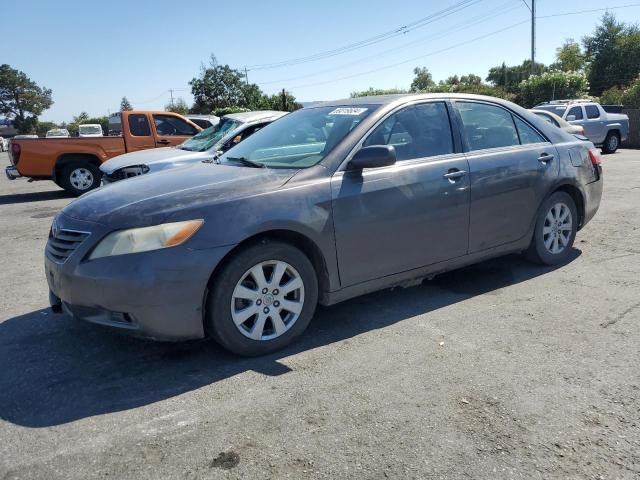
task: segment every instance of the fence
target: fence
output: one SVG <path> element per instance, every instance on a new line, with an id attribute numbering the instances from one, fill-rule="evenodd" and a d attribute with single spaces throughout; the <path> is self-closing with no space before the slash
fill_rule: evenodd
<path id="1" fill-rule="evenodd" d="M 640 109 L 625 109 L 621 112 L 628 115 L 629 119 L 630 129 L 628 139 L 623 143 L 623 147 L 632 148 L 640 148 Z"/>

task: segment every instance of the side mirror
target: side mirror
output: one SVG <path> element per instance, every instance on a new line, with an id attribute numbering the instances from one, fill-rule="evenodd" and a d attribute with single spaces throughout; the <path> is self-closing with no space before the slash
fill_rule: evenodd
<path id="1" fill-rule="evenodd" d="M 566 119 L 568 122 L 577 120 L 575 115 L 568 115 L 566 118 Z"/>
<path id="2" fill-rule="evenodd" d="M 390 145 L 375 145 L 371 146 L 365 147 L 357 151 L 349 163 L 349 170 L 361 170 L 367 168 L 376 168 L 393 165 L 396 163 L 396 152 L 394 147 Z"/>

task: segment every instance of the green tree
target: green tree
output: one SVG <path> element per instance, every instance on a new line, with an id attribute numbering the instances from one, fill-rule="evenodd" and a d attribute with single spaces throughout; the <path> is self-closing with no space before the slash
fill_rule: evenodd
<path id="1" fill-rule="evenodd" d="M 37 117 L 45 110 L 52 106 L 52 90 L 39 86 L 23 72 L 12 68 L 4 63 L 0 68 L 0 114 L 15 118 L 15 126 L 20 133 L 30 133 L 36 130 Z"/>
<path id="2" fill-rule="evenodd" d="M 640 71 L 640 26 L 633 24 L 627 24 L 617 21 L 614 15 L 608 12 L 602 18 L 601 23 L 596 29 L 593 34 L 584 38 L 583 43 L 588 64 L 588 78 L 591 94 L 598 96 L 606 90 L 616 85 L 625 85 L 637 78 Z"/>
<path id="3" fill-rule="evenodd" d="M 524 80 L 528 79 L 531 74 L 531 60 L 525 60 L 522 64 L 515 66 L 507 66 L 503 61 L 502 65 L 490 68 L 486 81 L 497 87 L 499 87 L 510 93 L 518 93 L 520 83 Z M 534 66 L 534 71 L 539 74 L 543 73 L 548 70 L 544 64 L 536 62 Z"/>
<path id="4" fill-rule="evenodd" d="M 636 109 L 640 108 L 640 78 L 634 82 L 626 89 L 624 91 L 622 96 L 621 103 L 628 108 L 632 108 Z"/>
<path id="5" fill-rule="evenodd" d="M 427 89 L 436 85 L 432 77 L 432 75 L 426 67 L 415 67 L 413 73 L 414 71 L 414 78 L 410 86 L 410 92 L 418 92 L 427 90 Z"/>
<path id="6" fill-rule="evenodd" d="M 601 94 L 600 99 L 600 103 L 604 105 L 622 105 L 623 101 L 624 89 L 621 87 L 616 85 L 606 90 Z"/>
<path id="7" fill-rule="evenodd" d="M 562 46 L 556 49 L 556 63 L 551 66 L 552 68 L 559 69 L 566 72 L 575 71 L 580 71 L 584 70 L 585 64 L 585 57 L 579 44 L 570 38 L 566 40 Z"/>
<path id="8" fill-rule="evenodd" d="M 368 90 L 351 92 L 350 97 L 353 98 L 369 96 L 387 95 L 396 94 L 405 94 L 409 92 L 405 89 L 400 89 L 396 88 L 388 89 L 376 89 L 371 86 Z"/>
<path id="9" fill-rule="evenodd" d="M 169 104 L 165 105 L 165 111 L 177 113 L 183 115 L 187 114 L 189 111 L 189 107 L 185 101 L 185 100 L 181 98 L 177 98 L 174 102 Z"/>
<path id="10" fill-rule="evenodd" d="M 133 108 L 126 96 L 123 96 L 120 105 L 120 111 L 131 111 L 134 109 Z"/>
<path id="11" fill-rule="evenodd" d="M 207 113 L 226 107 L 237 106 L 243 104 L 243 85 L 244 87 L 243 75 L 240 71 L 233 69 L 228 65 L 222 65 L 218 64 L 216 57 L 211 55 L 208 67 L 202 66 L 199 77 L 193 78 L 190 82 L 192 93 L 194 97 L 194 105 L 191 110 L 197 113 Z"/>
<path id="12" fill-rule="evenodd" d="M 89 116 L 87 112 L 81 112 L 78 116 L 74 116 L 71 122 L 66 127 L 69 132 L 71 136 L 77 136 L 78 134 L 79 125 L 82 124 L 89 123 Z"/>
<path id="13" fill-rule="evenodd" d="M 540 103 L 554 99 L 573 98 L 581 98 L 587 94 L 588 86 L 587 80 L 584 73 L 574 72 L 551 71 L 538 75 L 533 75 L 521 83 L 517 99 L 518 103 L 526 108 L 530 108 Z"/>

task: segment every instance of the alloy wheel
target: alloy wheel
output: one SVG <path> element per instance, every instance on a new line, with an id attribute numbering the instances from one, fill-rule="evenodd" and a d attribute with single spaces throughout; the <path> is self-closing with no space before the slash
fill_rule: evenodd
<path id="1" fill-rule="evenodd" d="M 231 300 L 231 315 L 236 328 L 245 336 L 254 340 L 262 341 L 274 339 L 282 335 L 292 327 L 298 319 L 304 306 L 304 284 L 300 275 L 296 269 L 286 262 L 278 260 L 271 260 L 262 262 L 254 266 L 243 274 L 234 289 Z"/>
<path id="2" fill-rule="evenodd" d="M 558 202 L 551 206 L 545 218 L 543 229 L 543 239 L 545 247 L 549 252 L 555 255 L 562 253 L 569 243 L 572 233 L 572 216 L 570 208 L 564 202 Z"/>

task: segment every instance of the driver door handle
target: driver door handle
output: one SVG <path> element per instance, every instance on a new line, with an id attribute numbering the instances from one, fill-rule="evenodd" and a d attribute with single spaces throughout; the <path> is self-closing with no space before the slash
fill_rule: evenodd
<path id="1" fill-rule="evenodd" d="M 538 158 L 538 161 L 545 164 L 551 162 L 554 158 L 554 156 L 546 153 L 542 153 Z"/>
<path id="2" fill-rule="evenodd" d="M 457 169 L 450 169 L 447 173 L 443 175 L 444 178 L 450 180 L 450 181 L 454 181 L 466 175 L 467 173 L 466 171 Z"/>
<path id="3" fill-rule="evenodd" d="M 165 145 L 170 143 L 170 141 L 166 139 L 161 139 L 163 140 L 158 140 L 157 143 L 163 144 Z"/>

